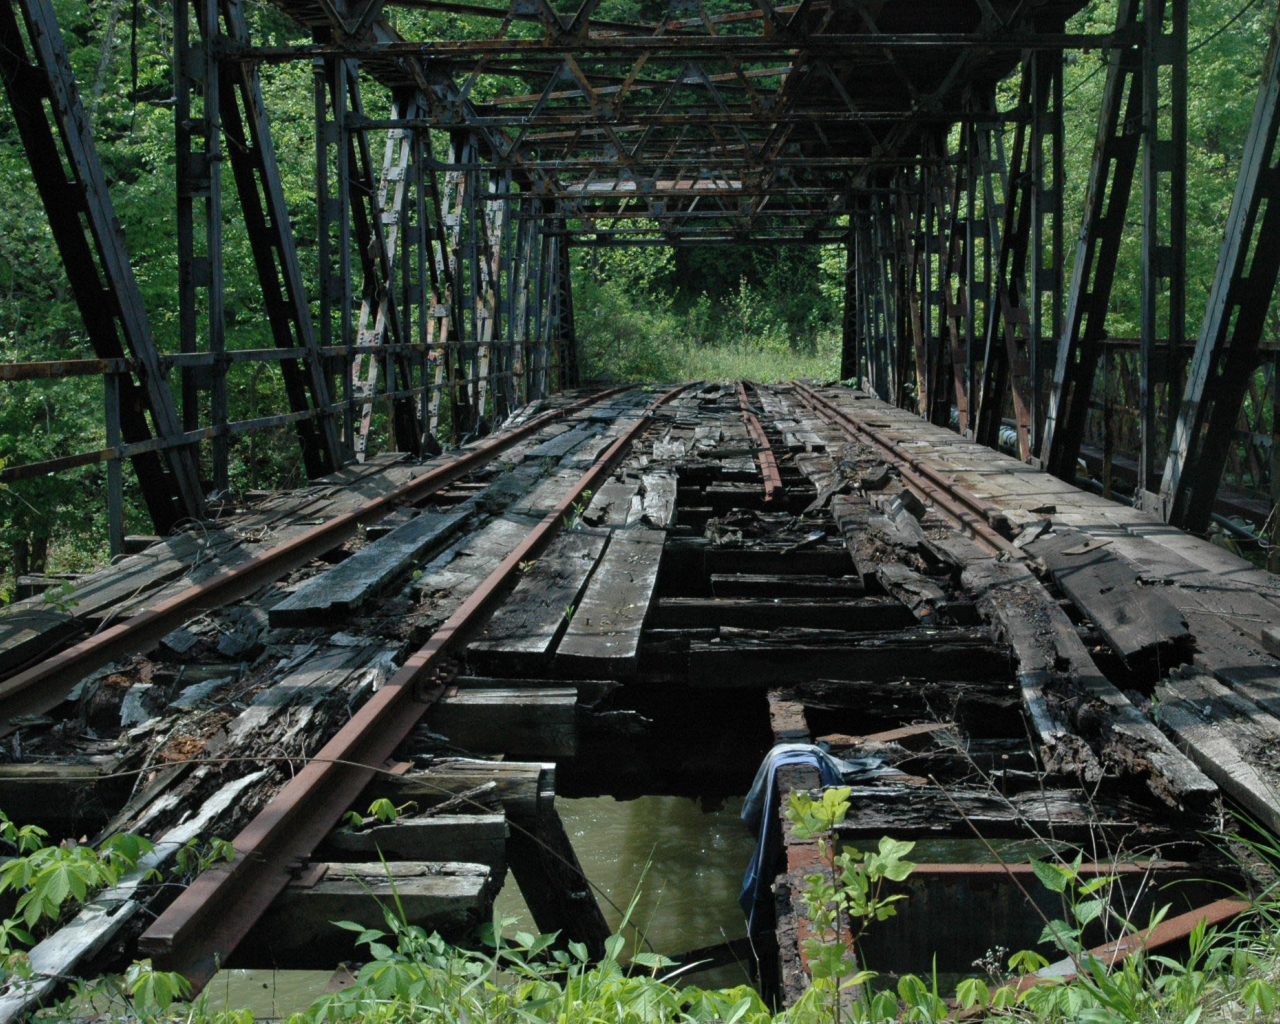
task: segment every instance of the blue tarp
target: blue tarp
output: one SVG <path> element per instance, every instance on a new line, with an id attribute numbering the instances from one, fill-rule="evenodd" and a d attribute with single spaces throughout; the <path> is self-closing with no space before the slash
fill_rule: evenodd
<path id="1" fill-rule="evenodd" d="M 813 744 L 787 743 L 774 746 L 765 757 L 746 799 L 741 814 L 742 819 L 758 836 L 757 845 L 744 879 L 738 902 L 747 918 L 749 935 L 763 930 L 769 918 L 767 911 L 762 914 L 772 895 L 770 888 L 781 851 L 781 830 L 774 825 L 777 820 L 777 795 L 775 776 L 780 766 L 805 765 L 817 768 L 823 787 L 857 778 L 899 773 L 876 758 L 845 760 L 833 756 L 824 748 Z"/>

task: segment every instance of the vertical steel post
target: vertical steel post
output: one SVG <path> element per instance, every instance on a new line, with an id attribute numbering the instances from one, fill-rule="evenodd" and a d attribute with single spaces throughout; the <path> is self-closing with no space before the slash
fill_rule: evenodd
<path id="1" fill-rule="evenodd" d="M 1158 512 L 1158 497 L 1150 493 L 1157 485 L 1158 461 L 1163 457 L 1165 425 L 1160 422 L 1160 393 L 1163 389 L 1168 406 L 1172 406 L 1171 397 L 1181 392 L 1181 347 L 1185 332 L 1187 113 L 1187 36 L 1188 0 L 1143 0 L 1144 49 L 1143 55 L 1142 268 L 1140 325 L 1140 368 L 1139 401 L 1141 438 L 1136 495 L 1141 506 Z"/>
<path id="2" fill-rule="evenodd" d="M 1280 273 L 1280 117 L 1280 20 L 1278 16 L 1246 143 L 1218 263 L 1208 297 L 1205 316 L 1189 370 L 1162 482 L 1161 503 L 1167 510 L 1170 523 L 1198 532 L 1207 527 L 1245 394 L 1257 368 L 1257 354 Z"/>
<path id="3" fill-rule="evenodd" d="M 113 371 L 104 374 L 105 416 L 105 433 L 106 447 L 114 452 L 107 460 L 107 505 L 109 553 L 112 558 L 124 553 L 124 520 L 123 465 L 118 450 L 122 443 L 122 436 L 120 416 L 121 401 L 120 372 Z"/>
<path id="4" fill-rule="evenodd" d="M 136 381 L 131 377 L 121 383 L 121 429 L 126 442 L 143 442 L 152 438 L 151 428 L 165 443 L 163 459 L 153 451 L 140 452 L 133 460 L 151 516 L 158 530 L 166 533 L 178 519 L 204 515 L 196 444 L 183 442 L 181 421 L 163 372 L 145 308 L 93 140 L 90 123 L 72 75 L 70 59 L 51 4 L 40 0 L 8 0 L 0 4 L 0 73 L 14 119 L 91 345 L 100 358 L 121 358 L 128 352 L 136 361 Z M 25 39 L 19 25 L 19 12 L 27 30 Z"/>
<path id="5" fill-rule="evenodd" d="M 857 325 L 861 312 L 857 287 L 858 267 L 858 253 L 855 239 L 856 227 L 856 214 L 850 214 L 850 233 L 845 245 L 844 299 L 842 313 L 842 340 L 840 374 L 841 381 L 858 378 L 860 363 L 858 329 Z"/>
<path id="6" fill-rule="evenodd" d="M 1101 343 L 1106 336 L 1106 322 L 1141 143 L 1143 81 L 1140 45 L 1112 50 L 1103 92 L 1093 156 L 1075 252 L 1071 281 L 1058 342 L 1041 451 L 1048 471 L 1065 479 L 1074 478 L 1099 361 L 1103 358 Z M 1119 0 L 1116 31 L 1126 30 L 1137 24 L 1142 0 Z"/>
<path id="7" fill-rule="evenodd" d="M 1031 321 L 1029 353 L 1031 365 L 1031 453 L 1040 458 L 1057 340 L 1061 330 L 1064 276 L 1063 269 L 1063 194 L 1064 173 L 1063 62 L 1061 53 L 1042 52 L 1034 59 L 1036 104 L 1033 112 L 1030 173 L 1032 178 L 1032 240 L 1030 258 L 1030 277 Z"/>

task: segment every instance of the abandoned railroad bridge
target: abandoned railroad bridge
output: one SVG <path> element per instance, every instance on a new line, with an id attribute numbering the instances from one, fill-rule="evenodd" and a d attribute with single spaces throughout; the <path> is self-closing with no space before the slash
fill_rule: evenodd
<path id="1" fill-rule="evenodd" d="M 0 446 L 10 442 L 6 403 L 48 446 L 0 448 L 6 600 L 0 608 L 0 811 L 74 847 L 137 835 L 154 845 L 105 887 L 33 916 L 29 968 L 0 985 L 0 1021 L 16 1021 L 65 995 L 68 983 L 146 959 L 202 988 L 220 971 L 322 971 L 306 995 L 346 984 L 368 951 L 338 920 L 381 929 L 385 907 L 465 948 L 498 910 L 601 958 L 636 885 L 671 893 L 652 910 L 652 951 L 790 1007 L 814 984 L 810 883 L 827 849 L 788 819 L 788 794 L 848 788 L 837 846 L 873 850 L 883 837 L 915 843 L 898 913 L 870 929 L 856 951 L 875 972 L 967 974 L 993 950 L 1035 949 L 1057 896 L 1036 886 L 1037 861 L 1061 859 L 1135 923 L 1169 907 L 1150 933 L 1102 913 L 1079 938 L 1110 966 L 1139 949 L 1179 956 L 1194 928 L 1233 922 L 1275 875 L 1246 839 L 1280 832 L 1280 555 L 1275 287 L 1280 267 L 1280 52 L 1263 32 L 1280 14 L 1265 0 L 1193 39 L 1188 0 L 571 0 L 160 0 L 155 4 L 0 0 L 0 157 L 21 169 L 2 231 L 24 241 L 61 318 L 25 349 L 9 334 L 0 363 Z M 645 261 L 821 251 L 836 309 L 829 373 L 663 380 L 598 376 L 580 282 L 639 248 Z M 1189 200 L 1193 52 L 1254 25 L 1241 136 Z M 52 564 L 50 525 L 21 526 L 53 496 L 74 506 L 98 553 L 72 570 Z M 75 430 L 52 427 L 52 395 L 78 396 Z M 1018 981 L 1027 988 L 1079 968 L 1040 947 L 1052 962 Z M 1188 234 L 1199 207 L 1217 209 L 1212 246 Z M 133 227 L 160 206 L 161 239 Z M 0 918 L 32 905 L 18 885 Z M 6 857 L 30 852 L 10 829 Z"/>

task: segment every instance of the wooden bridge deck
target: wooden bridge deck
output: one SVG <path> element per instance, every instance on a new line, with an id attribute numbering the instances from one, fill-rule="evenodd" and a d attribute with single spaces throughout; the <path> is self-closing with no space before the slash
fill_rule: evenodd
<path id="1" fill-rule="evenodd" d="M 1048 827 L 1067 846 L 1105 845 L 1113 859 L 1155 856 L 1168 879 L 1230 874 L 1217 854 L 1192 836 L 1221 826 L 1229 804 L 1280 831 L 1280 782 L 1267 753 L 1280 734 L 1280 665 L 1263 647 L 1264 631 L 1280 620 L 1277 580 L 1230 553 L 847 388 L 693 387 L 645 413 L 652 396 L 636 388 L 576 406 L 572 395 L 518 414 L 494 454 L 414 500 L 405 499 L 218 602 L 179 611 L 65 692 L 52 687 L 40 714 L 3 715 L 12 755 L 0 769 L 6 811 L 75 835 L 125 828 L 162 840 L 160 861 L 190 835 L 233 836 L 241 854 L 306 763 L 447 634 L 447 658 L 413 681 L 408 732 L 313 829 L 317 838 L 279 879 L 279 897 L 255 905 L 217 904 L 244 931 L 216 952 L 237 962 L 324 966 L 352 953 L 316 922 L 377 914 L 364 897 L 374 850 L 391 851 L 417 921 L 463 939 L 511 870 L 542 930 L 562 928 L 600 949 L 609 925 L 588 891 L 555 808 L 555 796 L 742 793 L 772 743 L 822 740 L 837 754 L 877 758 L 897 774 L 860 780 L 846 838 L 965 836 L 971 823 L 992 839 L 1028 838 Z M 365 465 L 359 476 L 272 496 L 82 581 L 86 602 L 65 608 L 39 637 L 36 666 L 10 665 L 0 699 L 41 666 L 59 661 L 65 682 L 82 652 L 247 564 L 255 546 L 289 543 L 427 480 L 466 452 L 420 463 L 385 458 Z M 141 909 L 164 910 L 167 895 L 140 882 L 115 890 L 32 953 L 42 984 L 0 1001 L 6 1015 L 50 991 L 108 938 L 198 974 L 203 939 L 173 925 L 181 899 L 143 933 Z M 814 851 L 787 839 L 759 979 L 768 991 L 793 999 L 805 983 L 795 896 Z M 334 831 L 339 814 L 382 795 L 412 807 L 397 823 Z M 925 907 L 933 886 L 998 885 L 976 868 L 939 865 L 921 874 Z M 937 914 L 924 912 L 878 953 L 899 966 Z M 779 776 L 783 788 L 817 783 L 799 769 Z M 548 539 L 526 558 L 513 554 L 540 530 Z M 0 619 L 29 625 L 30 601 Z"/>

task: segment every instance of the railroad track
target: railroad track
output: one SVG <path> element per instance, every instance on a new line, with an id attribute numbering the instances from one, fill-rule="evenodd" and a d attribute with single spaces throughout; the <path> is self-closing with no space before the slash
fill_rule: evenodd
<path id="1" fill-rule="evenodd" d="M 627 389 L 615 388 L 594 394 L 542 415 L 450 457 L 412 481 L 364 504 L 361 508 L 332 518 L 286 543 L 277 546 L 98 633 L 0 682 L 0 738 L 13 730 L 12 720 L 46 713 L 63 701 L 74 685 L 87 674 L 124 655 L 141 652 L 198 613 L 227 604 L 281 578 L 302 565 L 337 548 L 398 509 L 423 500 L 471 474 L 540 429 Z"/>
<path id="2" fill-rule="evenodd" d="M 426 711 L 444 693 L 443 661 L 466 641 L 517 574 L 521 564 L 537 558 L 584 494 L 607 479 L 637 435 L 648 425 L 647 417 L 641 417 L 613 443 L 447 621 L 407 661 L 234 840 L 235 861 L 206 871 L 143 933 L 139 947 L 169 967 L 201 983 L 213 975 L 220 957 L 233 950 L 260 914 L 293 878 L 290 865 L 306 860 Z M 688 386 L 671 389 L 650 405 L 646 413 L 653 414 Z"/>
<path id="3" fill-rule="evenodd" d="M 232 836 L 235 860 L 206 869 L 173 899 L 140 884 L 109 917 L 117 943 L 201 982 L 237 955 L 316 967 L 332 948 L 314 937 L 274 948 L 263 931 L 297 932 L 308 901 L 325 906 L 344 871 L 370 871 L 368 841 L 334 832 L 341 816 L 383 793 L 424 806 L 424 816 L 378 832 L 424 895 L 420 921 L 460 938 L 487 910 L 509 865 L 542 931 L 561 930 L 598 949 L 608 929 L 555 812 L 555 795 L 741 794 L 771 743 L 823 740 L 844 755 L 882 757 L 909 778 L 865 781 L 847 837 L 966 835 L 965 816 L 1011 839 L 1031 827 L 1174 856 L 1183 875 L 1221 868 L 1189 834 L 1210 821 L 1223 792 L 1258 812 L 1249 790 L 1206 762 L 1191 732 L 1177 732 L 1179 701 L 1227 701 L 1203 674 L 1168 675 L 1187 643 L 1150 588 L 1118 584 L 1124 561 L 1024 508 L 977 492 L 944 433 L 915 441 L 884 406 L 841 389 L 740 384 L 680 386 L 654 397 L 621 388 L 576 399 L 296 535 L 286 544 L 134 615 L 0 684 L 15 763 L 0 766 L 0 783 L 14 800 L 39 788 L 34 763 L 66 762 L 68 832 L 136 828 L 157 839 L 196 833 Z M 785 1001 L 805 975 L 791 917 L 782 917 L 759 982 Z M 1161 689 L 1165 731 L 1115 684 Z M 778 883 L 793 902 L 810 852 L 791 846 Z M 1120 624 L 1106 596 L 1116 587 L 1147 616 L 1142 630 Z M 79 963 L 32 953 L 51 990 Z M 1102 582 L 1058 572 L 1080 548 Z M 76 948 L 72 939 L 103 925 L 77 918 L 53 947 Z M 0 991 L 0 1021 L 20 1005 Z M 377 537 L 361 530 L 383 519 L 394 528 Z M 248 636 L 243 657 L 219 644 Z M 404 844 L 430 832 L 429 854 Z M 939 880 L 964 870 L 937 864 Z M 782 784 L 813 785 L 802 772 Z"/>

